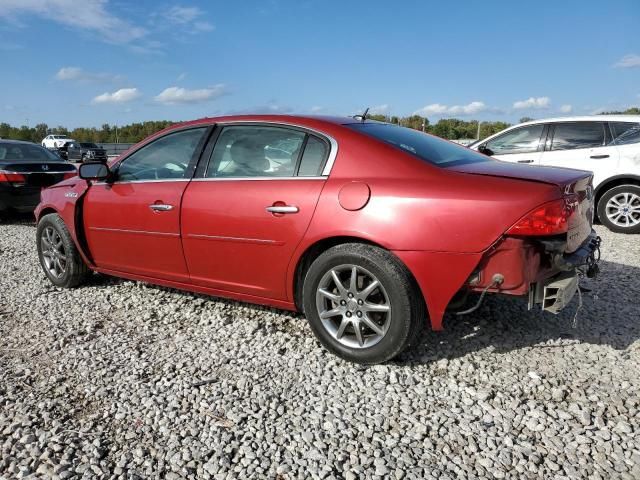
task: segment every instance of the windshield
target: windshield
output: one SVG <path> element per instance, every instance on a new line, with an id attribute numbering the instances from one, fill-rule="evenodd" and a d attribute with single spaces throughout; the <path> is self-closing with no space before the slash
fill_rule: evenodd
<path id="1" fill-rule="evenodd" d="M 53 135 L 52 138 L 55 139 L 64 139 L 69 138 L 65 135 Z"/>
<path id="2" fill-rule="evenodd" d="M 56 161 L 60 161 L 59 157 L 45 149 L 37 145 L 30 144 L 10 143 L 4 143 L 0 142 L 0 161 L 5 160 L 18 161 L 25 160 L 29 161 L 33 160 Z"/>
<path id="3" fill-rule="evenodd" d="M 487 156 L 480 154 L 469 149 L 419 131 L 391 124 L 362 122 L 362 123 L 346 124 L 347 127 L 382 141 L 417 157 L 422 160 L 441 167 L 445 167 L 471 163 L 491 161 Z"/>
<path id="4" fill-rule="evenodd" d="M 80 143 L 80 146 L 83 148 L 99 148 L 93 143 Z"/>

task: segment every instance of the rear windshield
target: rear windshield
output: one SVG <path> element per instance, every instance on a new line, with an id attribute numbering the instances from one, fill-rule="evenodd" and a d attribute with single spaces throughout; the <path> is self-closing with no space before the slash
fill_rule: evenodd
<path id="1" fill-rule="evenodd" d="M 446 167 L 471 163 L 491 161 L 489 157 L 466 148 L 419 131 L 391 124 L 363 122 L 359 123 L 347 124 L 346 126 L 361 133 L 375 138 L 413 155 L 422 160 L 441 167 Z"/>
<path id="2" fill-rule="evenodd" d="M 96 144 L 94 143 L 80 143 L 80 146 L 83 148 L 98 148 Z"/>
<path id="3" fill-rule="evenodd" d="M 33 160 L 56 161 L 60 161 L 60 157 L 37 145 L 32 144 L 4 143 L 0 141 L 0 161 L 4 160 L 11 161 L 29 161 Z"/>

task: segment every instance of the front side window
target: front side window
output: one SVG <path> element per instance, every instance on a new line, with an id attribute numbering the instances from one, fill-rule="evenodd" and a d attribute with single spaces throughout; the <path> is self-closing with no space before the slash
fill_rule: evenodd
<path id="1" fill-rule="evenodd" d="M 640 143 L 640 123 L 628 122 L 611 122 L 610 124 L 614 138 L 612 143 L 616 145 L 625 145 L 629 144 Z"/>
<path id="2" fill-rule="evenodd" d="M 567 150 L 598 147 L 604 145 L 605 137 L 604 124 L 597 122 L 577 122 L 573 123 L 559 123 L 555 124 L 554 132 L 552 141 L 551 150 Z"/>
<path id="3" fill-rule="evenodd" d="M 188 167 L 207 128 L 203 127 L 175 132 L 162 137 L 141 148 L 125 159 L 119 166 L 117 171 L 118 181 L 162 180 L 181 179 L 186 178 Z"/>
<path id="4" fill-rule="evenodd" d="M 289 177 L 294 176 L 299 156 L 305 140 L 306 134 L 301 131 L 282 127 L 248 125 L 244 126 L 230 126 L 224 127 L 216 142 L 207 171 L 206 176 L 211 178 L 226 177 L 237 177 L 241 178 L 256 177 Z"/>
<path id="5" fill-rule="evenodd" d="M 491 151 L 492 155 L 527 153 L 535 152 L 539 149 L 540 141 L 544 127 L 543 123 L 535 125 L 530 125 L 515 129 L 505 133 L 486 143 L 486 148 Z"/>

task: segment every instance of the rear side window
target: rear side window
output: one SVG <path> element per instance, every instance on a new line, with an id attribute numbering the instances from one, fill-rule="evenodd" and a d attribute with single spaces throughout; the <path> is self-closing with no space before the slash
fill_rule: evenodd
<path id="1" fill-rule="evenodd" d="M 556 123 L 554 127 L 554 132 L 552 141 L 551 150 L 567 150 L 598 147 L 604 145 L 605 141 L 605 132 L 603 123 L 595 122 L 576 122 L 574 123 Z"/>
<path id="2" fill-rule="evenodd" d="M 224 127 L 217 140 L 206 173 L 207 178 L 236 178 L 312 176 L 320 176 L 328 155 L 329 148 L 328 143 L 301 130 L 278 126 L 264 125 L 234 125 Z"/>
<path id="3" fill-rule="evenodd" d="M 610 122 L 611 129 L 613 134 L 613 140 L 612 144 L 621 145 L 640 143 L 640 123 L 628 122 Z"/>
<path id="4" fill-rule="evenodd" d="M 541 136 L 544 128 L 544 124 L 530 125 L 514 129 L 486 143 L 486 148 L 490 150 L 492 155 L 524 153 L 536 152 L 539 148 Z"/>
<path id="5" fill-rule="evenodd" d="M 298 174 L 300 176 L 321 176 L 325 161 L 328 155 L 328 145 L 323 141 L 313 136 L 309 136 L 300 163 Z"/>

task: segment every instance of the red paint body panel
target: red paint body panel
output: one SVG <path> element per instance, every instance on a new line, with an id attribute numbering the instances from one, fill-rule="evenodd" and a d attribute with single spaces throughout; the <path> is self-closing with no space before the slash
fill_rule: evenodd
<path id="1" fill-rule="evenodd" d="M 488 159 L 484 162 L 445 168 L 440 168 L 343 125 L 353 119 L 267 115 L 250 115 L 201 119 L 174 126 L 144 140 L 111 163 L 112 167 L 132 152 L 175 128 L 231 122 L 269 122 L 311 129 L 334 139 L 339 149 L 329 176 L 312 179 L 229 180 L 115 184 L 95 184 L 87 189 L 87 182 L 73 178 L 44 191 L 36 216 L 51 209 L 60 213 L 89 265 L 98 271 L 173 287 L 294 310 L 296 270 L 304 254 L 318 242 L 335 237 L 352 237 L 386 247 L 401 259 L 414 276 L 425 298 L 433 329 L 442 329 L 442 317 L 452 297 L 464 286 L 473 272 L 481 269 L 481 286 L 497 271 L 505 275 L 504 293 L 523 294 L 529 281 L 548 274 L 537 252 L 522 240 L 505 238 L 505 232 L 529 211 L 543 203 L 560 198 L 570 182 L 590 180 L 587 173 L 573 170 L 520 166 Z M 299 206 L 296 215 L 273 215 L 264 209 L 274 204 Z M 157 202 L 174 205 L 172 212 L 152 213 L 148 205 Z M 82 223 L 76 224 L 76 212 L 82 211 Z M 365 187 L 348 187 L 356 181 Z M 340 205 L 340 191 L 346 206 Z M 73 191 L 75 198 L 64 196 Z M 87 249 L 81 240 L 87 237 Z"/>
<path id="2" fill-rule="evenodd" d="M 88 191 L 84 199 L 84 231 L 92 258 L 97 267 L 170 280 L 189 282 L 189 275 L 183 253 L 180 232 L 180 207 L 182 195 L 189 182 L 177 181 L 176 182 L 95 184 Z M 174 207 L 170 212 L 155 212 L 150 209 L 150 205 L 155 203 L 169 204 Z"/>
<path id="3" fill-rule="evenodd" d="M 285 283 L 287 268 L 292 255 L 305 234 L 312 217 L 325 180 L 296 180 L 274 179 L 269 181 L 253 180 L 208 180 L 191 182 L 184 195 L 182 215 L 182 234 L 185 254 L 193 283 L 199 285 L 280 300 L 290 300 Z M 267 213 L 266 208 L 273 205 L 292 205 L 299 208 L 299 212 L 291 215 Z"/>

